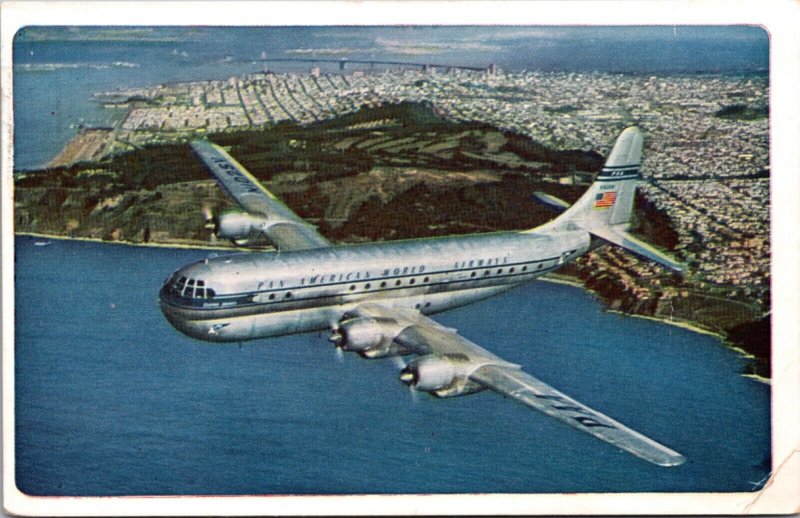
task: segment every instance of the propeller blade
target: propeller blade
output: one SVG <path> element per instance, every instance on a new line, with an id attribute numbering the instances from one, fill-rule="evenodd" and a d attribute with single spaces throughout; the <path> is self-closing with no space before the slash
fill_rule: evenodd
<path id="1" fill-rule="evenodd" d="M 411 399 L 413 405 L 417 404 L 419 399 L 419 391 L 414 388 L 413 385 L 409 384 L 408 387 Z"/>
<path id="2" fill-rule="evenodd" d="M 344 337 L 340 330 L 338 322 L 334 322 L 330 324 L 331 329 L 331 333 L 328 338 L 328 341 L 334 344 L 337 358 L 338 362 L 342 362 L 344 357 Z"/>
<path id="3" fill-rule="evenodd" d="M 208 205 L 203 205 L 202 211 L 204 222 L 204 228 L 212 232 L 212 235 L 215 235 L 218 229 L 219 220 Z"/>

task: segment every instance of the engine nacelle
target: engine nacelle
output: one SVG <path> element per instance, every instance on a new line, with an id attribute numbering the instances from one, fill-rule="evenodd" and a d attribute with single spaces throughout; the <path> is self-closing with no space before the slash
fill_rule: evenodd
<path id="1" fill-rule="evenodd" d="M 394 320 L 368 317 L 360 317 L 346 320 L 342 322 L 330 339 L 339 347 L 346 351 L 353 351 L 366 358 L 377 358 L 407 354 L 410 352 L 393 341 L 405 329 L 406 325 L 399 324 Z"/>
<path id="2" fill-rule="evenodd" d="M 220 238 L 227 239 L 240 246 L 251 245 L 263 245 L 268 243 L 264 234 L 264 230 L 268 225 L 269 222 L 264 218 L 252 215 L 246 212 L 236 211 L 221 214 L 215 223 L 214 233 Z"/>
<path id="3" fill-rule="evenodd" d="M 401 371 L 400 380 L 416 390 L 424 391 L 441 398 L 458 396 L 470 394 L 483 390 L 485 387 L 468 379 L 467 371 L 469 363 L 449 358 L 445 356 L 430 355 L 417 358 L 408 363 L 406 367 Z"/>

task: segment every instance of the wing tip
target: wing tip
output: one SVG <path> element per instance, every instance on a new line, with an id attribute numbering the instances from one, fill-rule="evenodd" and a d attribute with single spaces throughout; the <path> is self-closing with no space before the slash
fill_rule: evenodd
<path id="1" fill-rule="evenodd" d="M 647 452 L 630 450 L 625 448 L 621 448 L 625 451 L 632 453 L 636 456 L 653 464 L 663 467 L 678 467 L 686 462 L 686 458 L 681 454 L 665 446 L 656 443 L 657 445 L 657 450 Z"/>
<path id="2" fill-rule="evenodd" d="M 675 454 L 668 456 L 664 461 L 656 462 L 659 466 L 668 467 L 678 467 L 686 462 L 686 458 L 682 455 L 677 453 L 673 453 Z"/>

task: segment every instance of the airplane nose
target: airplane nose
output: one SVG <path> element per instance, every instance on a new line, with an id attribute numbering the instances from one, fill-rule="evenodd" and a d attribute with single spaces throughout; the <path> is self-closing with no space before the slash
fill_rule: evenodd
<path id="1" fill-rule="evenodd" d="M 209 326 L 200 321 L 196 321 L 186 318 L 186 314 L 181 314 L 180 309 L 173 306 L 163 300 L 159 300 L 160 309 L 165 318 L 171 326 L 184 335 L 194 338 L 209 341 L 219 341 L 217 330 L 221 328 L 214 329 L 214 333 L 209 333 Z"/>
<path id="2" fill-rule="evenodd" d="M 167 302 L 162 295 L 158 300 L 160 309 L 166 320 L 176 329 L 184 334 L 188 334 L 187 327 L 187 323 L 185 315 L 181 314 L 180 309 Z"/>
<path id="3" fill-rule="evenodd" d="M 177 317 L 175 310 L 172 306 L 167 303 L 162 299 L 159 299 L 159 305 L 162 313 L 167 320 L 174 326 L 176 325 Z"/>

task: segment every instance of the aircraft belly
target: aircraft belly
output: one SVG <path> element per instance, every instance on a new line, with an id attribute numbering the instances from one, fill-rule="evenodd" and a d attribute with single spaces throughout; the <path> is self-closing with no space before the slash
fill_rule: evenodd
<path id="1" fill-rule="evenodd" d="M 447 310 L 465 305 L 500 294 L 517 286 L 517 284 L 508 284 L 504 285 L 474 288 L 430 294 L 424 297 L 425 301 L 419 309 L 424 314 L 431 314 Z M 425 307 L 426 302 L 431 304 Z M 410 307 L 416 307 L 416 303 L 415 305 Z"/>
<path id="2" fill-rule="evenodd" d="M 298 311 L 275 312 L 220 318 L 197 320 L 183 320 L 173 323 L 177 329 L 189 336 L 197 339 L 214 342 L 237 342 L 259 338 L 264 338 L 329 329 L 333 323 L 339 319 L 345 310 L 341 308 L 320 307 Z"/>

